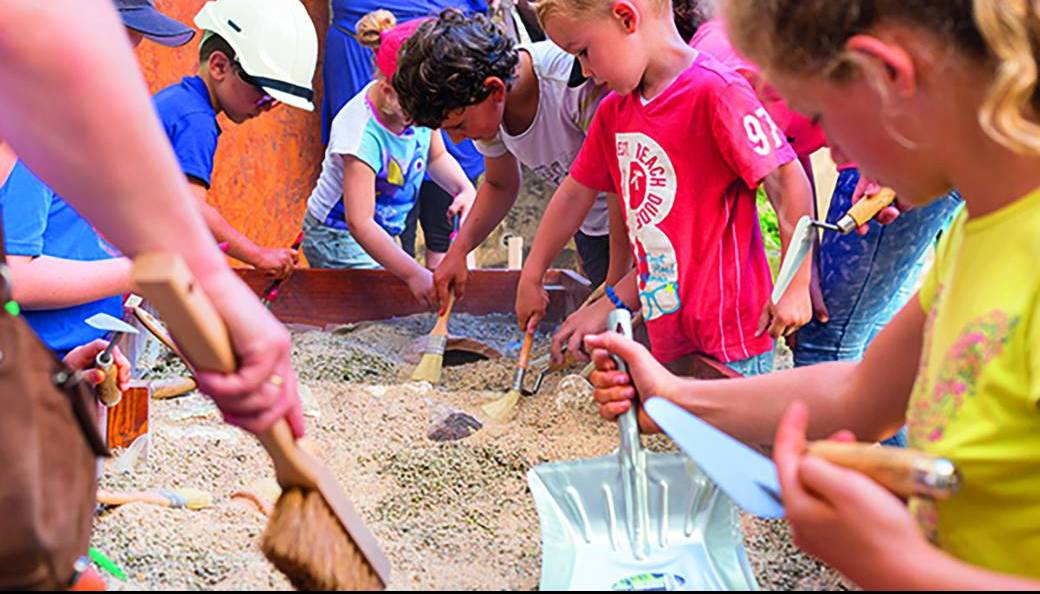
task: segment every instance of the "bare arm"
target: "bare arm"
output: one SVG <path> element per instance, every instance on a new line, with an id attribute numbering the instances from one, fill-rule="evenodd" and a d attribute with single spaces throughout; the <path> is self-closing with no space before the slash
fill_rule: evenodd
<path id="1" fill-rule="evenodd" d="M 393 274 L 406 282 L 413 276 L 427 272 L 417 261 L 402 250 L 388 233 L 375 222 L 375 172 L 364 162 L 352 156 L 344 155 L 344 202 L 347 224 L 353 236 L 372 258 Z"/>
<path id="2" fill-rule="evenodd" d="M 607 197 L 608 202 L 610 229 L 609 233 L 610 241 L 610 261 L 605 282 L 609 285 L 615 285 L 631 270 L 633 265 L 631 253 L 631 247 L 628 236 L 624 213 L 617 195 L 611 194 Z"/>
<path id="3" fill-rule="evenodd" d="M 538 227 L 530 253 L 524 266 L 521 278 L 540 284 L 542 277 L 555 258 L 578 230 L 596 199 L 597 192 L 581 184 L 568 175 L 554 193 Z"/>
<path id="4" fill-rule="evenodd" d="M 457 161 L 445 148 L 443 137 L 438 131 L 432 135 L 427 164 L 427 171 L 431 179 L 443 189 L 455 198 L 456 202 L 462 199 L 464 203 L 463 214 L 468 210 L 473 198 L 474 188 L 462 168 Z M 457 205 L 453 204 L 453 208 Z"/>
<path id="5" fill-rule="evenodd" d="M 518 195 L 521 182 L 520 164 L 510 152 L 501 157 L 495 158 L 485 157 L 485 171 L 483 180 L 478 189 L 470 214 L 461 227 L 457 238 L 448 253 L 455 252 L 463 257 L 478 247 L 505 217 L 515 202 Z"/>
<path id="6" fill-rule="evenodd" d="M 797 400 L 805 401 L 811 410 L 810 439 L 822 439 L 841 429 L 850 429 L 861 440 L 875 440 L 890 437 L 904 424 L 909 397 L 918 371 L 925 317 L 916 294 L 871 344 L 861 362 L 835 362 L 802 367 L 766 375 L 736 380 L 709 381 L 681 380 L 683 405 L 735 437 L 751 443 L 771 443 L 776 426 L 787 406 Z"/>
<path id="7" fill-rule="evenodd" d="M 199 209 L 211 233 L 218 241 L 227 243 L 227 254 L 258 269 L 263 270 L 282 279 L 290 273 L 296 262 L 296 254 L 288 248 L 270 248 L 259 246 L 233 227 L 214 206 L 207 202 L 208 190 L 202 185 L 190 180 L 189 185 Z"/>
<path id="8" fill-rule="evenodd" d="M 13 297 L 26 309 L 54 309 L 70 307 L 129 292 L 132 288 L 131 277 L 131 262 L 125 258 L 95 261 L 77 261 L 43 255 L 38 257 L 18 256 L 7 256 L 12 275 Z"/>

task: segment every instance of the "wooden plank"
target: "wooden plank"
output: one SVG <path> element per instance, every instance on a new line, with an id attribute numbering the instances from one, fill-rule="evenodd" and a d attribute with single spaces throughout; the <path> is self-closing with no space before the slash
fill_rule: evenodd
<path id="1" fill-rule="evenodd" d="M 151 395 L 150 385 L 146 382 L 139 380 L 132 380 L 129 388 L 123 393 L 123 397 L 117 405 L 107 409 L 106 434 L 107 444 L 110 449 L 127 448 L 138 438 L 148 433 L 149 423 L 149 403 Z"/>
<path id="2" fill-rule="evenodd" d="M 407 316 L 425 311 L 416 301 L 405 284 L 385 270 L 346 270 L 300 269 L 282 286 L 278 298 L 272 306 L 272 312 L 284 323 L 320 326 Z M 497 270 L 476 270 L 471 273 L 465 297 L 455 305 L 454 311 L 478 315 L 494 313 L 511 313 L 515 302 L 516 288 L 520 271 Z M 584 297 L 581 277 L 570 271 L 550 270 L 544 279 L 551 299 L 545 321 L 552 323 L 560 322 Z M 254 270 L 240 270 L 239 274 L 256 294 L 260 294 L 271 280 L 262 273 Z"/>

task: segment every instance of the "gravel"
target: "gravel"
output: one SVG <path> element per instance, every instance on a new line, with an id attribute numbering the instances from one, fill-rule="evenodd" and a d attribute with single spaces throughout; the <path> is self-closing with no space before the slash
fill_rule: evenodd
<path id="1" fill-rule="evenodd" d="M 488 421 L 479 407 L 501 395 L 511 382 L 513 357 L 445 368 L 441 386 L 403 381 L 411 371 L 399 356 L 411 341 L 426 334 L 434 323 L 431 314 L 374 323 L 357 324 L 325 332 L 294 333 L 293 357 L 306 388 L 304 396 L 310 438 L 390 557 L 394 567 L 389 589 L 536 589 L 541 561 L 538 517 L 526 485 L 526 470 L 541 462 L 606 455 L 617 446 L 617 427 L 600 421 L 590 397 L 590 386 L 577 375 L 550 373 L 539 395 L 521 399 L 515 418 L 504 425 Z M 196 394 L 184 398 L 152 402 L 152 440 L 148 462 L 131 473 L 115 472 L 111 463 L 100 481 L 104 488 L 121 491 L 185 487 L 201 488 L 213 494 L 214 506 L 197 512 L 134 503 L 98 514 L 92 544 L 111 557 L 130 576 L 126 582 L 109 578 L 109 589 L 174 589 L 285 590 L 291 585 L 262 556 L 257 543 L 267 519 L 249 500 L 231 495 L 244 491 L 259 499 L 272 500 L 269 485 L 273 469 L 254 438 L 221 422 L 220 414 L 209 401 Z M 844 589 L 841 577 L 792 547 L 785 523 L 742 518 L 749 556 L 763 589 Z M 450 332 L 484 341 L 507 354 L 516 344 L 515 326 L 509 316 L 474 317 L 461 314 L 453 317 Z M 461 441 L 436 441 L 427 437 L 440 422 L 467 414 L 484 425 Z M 654 436 L 644 441 L 657 452 L 675 449 L 666 437 Z M 161 360 L 150 376 L 176 372 L 175 365 Z M 539 336 L 534 354 L 546 352 L 547 338 Z"/>

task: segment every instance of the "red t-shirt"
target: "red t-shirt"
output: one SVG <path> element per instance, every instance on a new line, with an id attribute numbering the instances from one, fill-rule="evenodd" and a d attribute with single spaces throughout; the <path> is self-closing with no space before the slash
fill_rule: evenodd
<path id="1" fill-rule="evenodd" d="M 734 49 L 728 36 L 724 21 L 720 18 L 714 18 L 702 24 L 688 44 L 692 47 L 709 54 L 724 65 L 735 70 L 746 78 L 759 95 L 761 101 L 777 125 L 787 136 L 788 140 L 799 157 L 807 157 L 821 148 L 827 146 L 827 141 L 821 126 L 813 123 L 811 119 L 793 110 L 773 87 L 764 81 L 757 66 L 745 58 Z"/>
<path id="2" fill-rule="evenodd" d="M 772 285 L 757 215 L 755 189 L 767 175 L 796 156 L 744 78 L 703 52 L 665 91 L 646 104 L 638 91 L 623 97 L 612 93 L 599 106 L 583 146 L 571 169 L 572 178 L 589 188 L 618 194 L 625 206 L 627 227 L 639 274 L 640 299 L 655 357 L 667 362 L 697 351 L 728 362 L 755 356 L 773 348 L 770 336 L 754 337 L 761 310 L 768 300 Z"/>

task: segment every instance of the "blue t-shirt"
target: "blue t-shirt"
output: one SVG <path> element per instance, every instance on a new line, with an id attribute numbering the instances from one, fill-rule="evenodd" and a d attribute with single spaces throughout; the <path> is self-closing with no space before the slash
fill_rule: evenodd
<path id="1" fill-rule="evenodd" d="M 20 160 L 0 190 L 0 206 L 3 216 L 3 230 L 6 250 L 9 255 L 36 257 L 43 255 L 71 260 L 88 261 L 108 260 L 119 256 L 118 251 L 107 243 L 83 217 L 32 173 Z M 107 333 L 86 325 L 83 321 L 97 313 L 107 313 L 116 317 L 122 317 L 122 297 L 118 295 L 107 298 L 66 308 L 45 310 L 23 310 L 24 317 L 45 344 L 61 357 L 73 348 L 102 337 Z"/>
<path id="2" fill-rule="evenodd" d="M 221 130 L 217 121 L 217 115 L 211 103 L 208 89 L 204 81 L 197 76 L 183 78 L 180 82 L 159 91 L 153 98 L 156 110 L 184 174 L 202 183 L 206 188 L 210 187 L 215 155 Z"/>
<path id="3" fill-rule="evenodd" d="M 330 139 L 320 176 L 308 202 L 308 211 L 327 226 L 339 229 L 347 229 L 344 204 L 343 183 L 344 176 L 343 155 L 350 155 L 367 164 L 375 173 L 375 202 L 374 219 L 390 236 L 397 236 L 403 231 L 407 217 L 415 204 L 425 171 L 432 131 L 428 128 L 412 126 L 397 134 L 383 126 L 367 98 L 372 82 L 344 106 L 333 122 Z"/>

